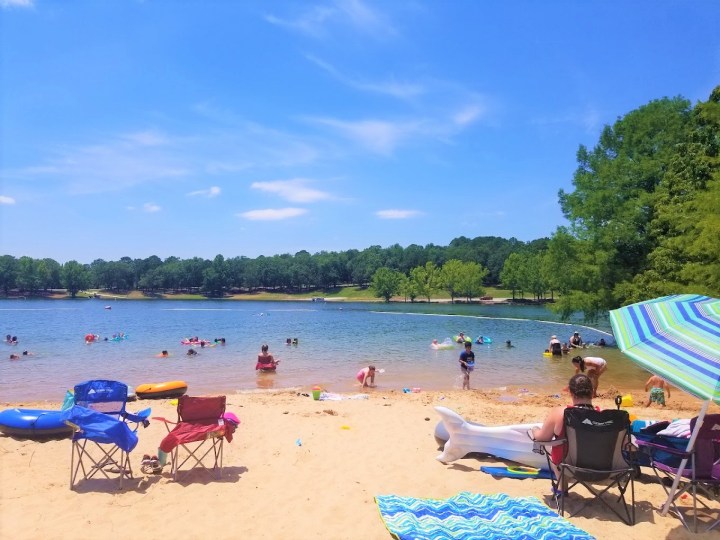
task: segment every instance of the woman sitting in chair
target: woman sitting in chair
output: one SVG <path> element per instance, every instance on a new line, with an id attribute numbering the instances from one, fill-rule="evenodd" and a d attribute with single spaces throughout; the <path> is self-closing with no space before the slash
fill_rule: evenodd
<path id="1" fill-rule="evenodd" d="M 570 378 L 568 387 L 572 401 L 572 405 L 555 407 L 549 413 L 541 427 L 534 427 L 531 431 L 532 439 L 539 441 L 550 441 L 556 438 L 565 438 L 564 413 L 566 408 L 571 407 L 595 409 L 596 408 L 592 403 L 592 399 L 594 391 L 591 379 L 585 373 L 579 373 Z M 558 465 L 563 457 L 565 449 L 563 445 L 552 447 L 551 460 L 554 465 Z"/>
<path id="2" fill-rule="evenodd" d="M 272 372 L 276 371 L 277 365 L 279 364 L 279 360 L 275 360 L 273 356 L 268 351 L 269 348 L 267 344 L 263 344 L 261 347 L 261 354 L 258 355 L 258 357 L 255 369 L 264 372 Z"/>

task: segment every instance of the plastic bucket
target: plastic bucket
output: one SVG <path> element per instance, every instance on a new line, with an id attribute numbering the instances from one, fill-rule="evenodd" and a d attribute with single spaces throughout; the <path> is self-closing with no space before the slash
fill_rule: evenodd
<path id="1" fill-rule="evenodd" d="M 320 398 L 321 390 L 322 389 L 316 386 L 312 388 L 312 395 L 314 400 L 319 400 Z"/>
<path id="2" fill-rule="evenodd" d="M 632 396 L 628 394 L 621 397 L 621 406 L 624 407 L 631 407 L 634 405 Z"/>

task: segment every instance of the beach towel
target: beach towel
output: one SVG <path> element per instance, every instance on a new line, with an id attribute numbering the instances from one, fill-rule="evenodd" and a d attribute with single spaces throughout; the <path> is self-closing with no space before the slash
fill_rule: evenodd
<path id="1" fill-rule="evenodd" d="M 360 394 L 346 395 L 326 392 L 322 392 L 319 397 L 319 400 L 335 401 L 348 400 L 368 399 L 370 397 L 366 394 Z"/>
<path id="2" fill-rule="evenodd" d="M 559 515 L 535 497 L 512 498 L 505 494 L 486 495 L 467 492 L 462 492 L 448 499 L 423 499 L 390 495 L 381 495 L 375 497 L 381 516 L 392 537 L 401 540 L 446 540 L 544 539 L 564 539 L 585 540 L 594 538 Z"/>

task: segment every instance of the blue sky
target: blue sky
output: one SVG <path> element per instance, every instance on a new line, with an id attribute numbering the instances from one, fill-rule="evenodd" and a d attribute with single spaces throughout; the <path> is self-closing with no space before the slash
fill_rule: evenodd
<path id="1" fill-rule="evenodd" d="M 98 258 L 249 256 L 360 249 L 374 245 L 447 244 L 455 237 L 497 236 L 527 241 L 549 235 L 565 222 L 556 199 L 559 188 L 570 190 L 578 145 L 594 145 L 603 126 L 655 98 L 681 95 L 695 102 L 706 99 L 720 78 L 720 6 L 714 1 L 632 2 L 606 1 L 538 2 L 459 0 L 156 1 L 116 0 L 98 1 L 0 0 L 0 254 L 89 262 Z"/>

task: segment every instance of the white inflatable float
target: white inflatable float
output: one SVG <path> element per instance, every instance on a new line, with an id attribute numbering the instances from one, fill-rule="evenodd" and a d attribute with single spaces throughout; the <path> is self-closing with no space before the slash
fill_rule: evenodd
<path id="1" fill-rule="evenodd" d="M 441 418 L 435 429 L 435 437 L 439 444 L 445 440 L 443 451 L 436 459 L 444 463 L 453 462 L 472 452 L 488 454 L 504 460 L 510 460 L 523 465 L 543 469 L 547 469 L 547 461 L 545 456 L 532 451 L 533 443 L 527 434 L 528 430 L 535 426 L 540 426 L 540 423 L 500 426 L 490 426 L 469 422 L 453 411 L 445 407 L 437 406 L 435 408 Z"/>

